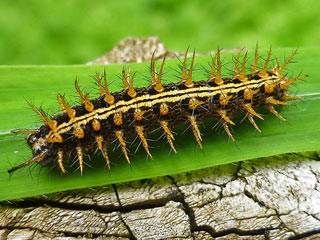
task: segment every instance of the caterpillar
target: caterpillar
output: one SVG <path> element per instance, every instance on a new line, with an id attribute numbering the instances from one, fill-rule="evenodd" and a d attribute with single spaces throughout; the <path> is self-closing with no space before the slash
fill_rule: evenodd
<path id="1" fill-rule="evenodd" d="M 256 123 L 254 118 L 265 119 L 255 111 L 258 107 L 264 107 L 281 120 L 286 121 L 277 111 L 275 107 L 283 105 L 291 105 L 286 100 L 297 99 L 302 97 L 288 95 L 287 90 L 293 83 L 306 77 L 305 75 L 290 79 L 282 72 L 296 54 L 296 49 L 292 54 L 282 65 L 277 61 L 271 69 L 268 68 L 271 56 L 271 47 L 261 69 L 259 65 L 259 57 L 257 44 L 250 73 L 246 73 L 247 51 L 244 55 L 241 64 L 240 59 L 242 55 L 241 50 L 234 59 L 233 76 L 228 78 L 222 77 L 221 51 L 219 47 L 213 58 L 208 74 L 208 79 L 199 81 L 193 81 L 192 74 L 194 69 L 195 51 L 193 52 L 190 64 L 187 64 L 188 48 L 186 51 L 180 68 L 181 74 L 179 83 L 162 84 L 166 56 L 164 56 L 158 72 L 153 52 L 150 67 L 150 75 L 151 81 L 148 87 L 134 88 L 134 81 L 136 73 L 131 74 L 129 69 L 123 68 L 121 75 L 123 83 L 123 90 L 118 92 L 109 92 L 106 71 L 101 76 L 98 72 L 95 76 L 100 96 L 95 99 L 89 99 L 89 94 L 82 92 L 76 78 L 75 89 L 81 100 L 81 105 L 71 106 L 67 103 L 63 95 L 57 93 L 57 100 L 62 112 L 50 117 L 42 109 L 30 104 L 31 107 L 43 121 L 43 126 L 33 129 L 21 129 L 13 130 L 12 133 L 19 134 L 28 134 L 26 140 L 33 153 L 33 157 L 29 160 L 8 170 L 9 174 L 21 168 L 34 164 L 39 164 L 44 167 L 56 162 L 62 173 L 66 173 L 64 162 L 65 157 L 76 156 L 81 174 L 84 166 L 84 151 L 89 153 L 98 149 L 102 153 L 109 171 L 111 170 L 107 147 L 115 142 L 120 146 L 127 163 L 131 164 L 128 153 L 126 139 L 136 135 L 140 141 L 148 156 L 152 158 L 146 135 L 158 127 L 162 130 L 171 149 L 176 153 L 174 142 L 175 138 L 172 132 L 177 124 L 185 122 L 189 124 L 198 145 L 202 150 L 202 137 L 199 127 L 199 123 L 208 118 L 216 120 L 224 129 L 229 138 L 234 142 L 235 140 L 230 130 L 230 125 L 236 125 L 233 118 L 236 112 L 242 112 L 257 131 L 262 132 Z"/>

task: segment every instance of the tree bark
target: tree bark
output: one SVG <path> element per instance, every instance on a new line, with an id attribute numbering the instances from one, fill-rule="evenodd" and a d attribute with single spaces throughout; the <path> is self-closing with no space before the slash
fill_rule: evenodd
<path id="1" fill-rule="evenodd" d="M 214 167 L 193 172 L 96 188 L 62 192 L 15 202 L 1 207 L 0 212 L 0 239 L 14 239 L 23 236 L 28 239 L 69 237 L 67 239 L 82 238 L 105 239 L 261 239 L 320 239 L 320 162 L 317 153 L 307 155 L 293 154 L 242 162 Z"/>

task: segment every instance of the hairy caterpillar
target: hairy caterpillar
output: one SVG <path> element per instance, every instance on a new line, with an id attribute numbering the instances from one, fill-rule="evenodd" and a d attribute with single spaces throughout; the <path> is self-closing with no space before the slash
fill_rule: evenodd
<path id="1" fill-rule="evenodd" d="M 105 72 L 103 76 L 96 75 L 100 96 L 99 98 L 90 100 L 88 92 L 85 94 L 80 90 L 77 79 L 75 83 L 76 90 L 81 99 L 81 105 L 69 106 L 61 94 L 57 94 L 58 101 L 63 113 L 48 117 L 43 110 L 31 105 L 32 109 L 36 112 L 45 124 L 38 129 L 19 129 L 11 132 L 16 133 L 28 133 L 27 141 L 33 152 L 33 157 L 28 161 L 7 171 L 11 173 L 25 166 L 37 163 L 44 167 L 55 161 L 63 173 L 66 173 L 63 162 L 65 156 L 77 156 L 81 173 L 83 169 L 83 151 L 92 152 L 98 148 L 102 153 L 107 165 L 110 171 L 110 162 L 107 151 L 109 145 L 115 142 L 119 144 L 126 160 L 130 164 L 127 148 L 126 139 L 136 134 L 149 157 L 152 157 L 146 137 L 151 130 L 160 127 L 164 133 L 169 144 L 173 151 L 176 152 L 172 130 L 178 123 L 189 122 L 198 145 L 202 148 L 202 137 L 197 123 L 207 118 L 213 118 L 221 124 L 231 140 L 235 141 L 229 129 L 229 125 L 235 125 L 232 118 L 236 112 L 243 112 L 257 131 L 261 132 L 253 117 L 264 119 L 254 110 L 261 106 L 266 108 L 281 120 L 285 120 L 274 108 L 278 105 L 291 105 L 285 100 L 294 99 L 299 99 L 299 97 L 288 95 L 287 90 L 291 84 L 306 77 L 306 75 L 290 79 L 282 72 L 295 55 L 296 51 L 280 66 L 279 61 L 268 71 L 271 54 L 271 48 L 261 70 L 258 65 L 258 47 L 256 47 L 251 73 L 246 73 L 247 52 L 244 55 L 242 63 L 240 63 L 241 52 L 235 59 L 233 70 L 233 76 L 226 78 L 221 77 L 221 56 L 219 49 L 213 58 L 209 75 L 207 80 L 194 82 L 192 78 L 195 56 L 194 51 L 190 66 L 187 66 L 187 50 L 182 64 L 180 81 L 177 83 L 161 84 L 164 71 L 165 56 L 158 72 L 156 66 L 153 54 L 150 67 L 151 73 L 151 84 L 147 87 L 135 88 L 133 84 L 135 73 L 131 74 L 123 68 L 122 79 L 124 87 L 122 91 L 110 93 Z"/>

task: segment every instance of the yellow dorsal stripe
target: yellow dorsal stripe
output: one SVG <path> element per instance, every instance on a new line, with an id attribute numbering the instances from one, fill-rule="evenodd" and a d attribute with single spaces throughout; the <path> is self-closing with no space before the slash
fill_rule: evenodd
<path id="1" fill-rule="evenodd" d="M 195 87 L 183 90 L 175 90 L 163 92 L 158 94 L 152 95 L 147 94 L 142 96 L 137 97 L 128 101 L 122 100 L 117 102 L 109 107 L 96 109 L 89 113 L 83 115 L 76 118 L 71 119 L 67 122 L 60 124 L 55 130 L 56 133 L 62 134 L 67 132 L 71 130 L 74 124 L 75 125 L 79 126 L 87 124 L 90 121 L 94 119 L 103 120 L 116 113 L 120 112 L 125 113 L 131 109 L 135 109 L 143 107 L 151 107 L 158 103 L 169 102 L 179 102 L 185 99 L 194 97 L 196 98 L 207 97 L 211 97 L 221 93 L 222 91 L 230 94 L 235 93 L 247 89 L 256 89 L 267 84 L 272 84 L 277 79 L 276 76 L 269 77 L 257 80 L 253 80 L 243 83 L 230 83 L 215 87 L 205 86 Z M 47 136 L 50 137 L 54 132 L 51 130 Z"/>

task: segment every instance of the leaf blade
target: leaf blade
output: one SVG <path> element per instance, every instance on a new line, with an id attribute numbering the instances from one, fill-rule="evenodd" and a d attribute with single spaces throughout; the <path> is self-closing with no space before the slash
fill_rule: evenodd
<path id="1" fill-rule="evenodd" d="M 312 76 L 307 80 L 298 84 L 297 91 L 306 98 L 302 101 L 294 101 L 294 106 L 281 108 L 280 112 L 288 120 L 285 124 L 270 115 L 266 116 L 266 120 L 258 122 L 264 134 L 259 136 L 247 121 L 235 127 L 236 145 L 228 141 L 225 134 L 218 134 L 211 129 L 212 123 L 206 124 L 204 132 L 213 131 L 204 135 L 203 152 L 197 147 L 190 130 L 183 136 L 178 136 L 175 145 L 179 154 L 168 154 L 170 148 L 165 140 L 161 140 L 160 146 L 152 150 L 153 160 L 147 159 L 144 152 L 140 151 L 132 157 L 132 169 L 127 165 L 125 160 L 116 156 L 112 159 L 111 174 L 108 173 L 101 158 L 89 163 L 94 165 L 93 169 L 86 167 L 81 178 L 79 171 L 62 176 L 57 170 L 43 169 L 38 176 L 38 171 L 33 171 L 32 177 L 26 169 L 16 173 L 10 179 L 7 171 L 11 164 L 22 161 L 24 157 L 31 157 L 30 150 L 22 151 L 20 145 L 26 147 L 24 139 L 7 133 L 10 129 L 35 126 L 35 119 L 23 98 L 24 97 L 39 106 L 44 100 L 43 108 L 54 106 L 49 112 L 53 113 L 59 108 L 54 97 L 62 88 L 67 97 L 74 94 L 73 83 L 75 76 L 79 77 L 81 86 L 86 86 L 89 91 L 98 93 L 97 89 L 92 89 L 92 80 L 88 80 L 87 76 L 92 75 L 98 70 L 103 71 L 104 66 L 0 66 L 0 81 L 4 83 L 0 97 L 0 112 L 1 116 L 0 137 L 0 195 L 0 201 L 43 194 L 77 188 L 81 188 L 128 181 L 165 175 L 194 170 L 207 167 L 260 157 L 265 157 L 283 153 L 319 150 L 320 134 L 319 122 L 320 118 L 319 108 L 320 102 L 320 75 L 317 69 L 320 53 L 320 48 L 306 48 L 300 50 L 297 59 L 298 64 L 289 67 L 293 70 L 289 74 L 295 76 L 301 71 Z M 133 70 L 148 75 L 148 63 L 130 65 Z M 111 65 L 106 67 L 110 75 L 121 72 L 122 65 Z M 196 58 L 198 64 L 206 65 L 210 60 L 210 55 Z M 120 80 L 110 85 L 112 92 L 121 88 Z M 167 68 L 175 68 L 177 60 L 167 61 Z M 146 85 L 141 74 L 137 79 L 139 87 Z M 163 76 L 170 82 L 177 81 L 172 74 Z M 278 49 L 276 53 L 290 53 L 292 49 Z M 204 79 L 204 75 L 194 73 L 196 79 Z M 296 88 L 289 89 L 294 93 Z M 225 57 L 232 58 L 230 54 Z"/>

